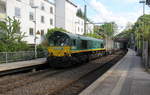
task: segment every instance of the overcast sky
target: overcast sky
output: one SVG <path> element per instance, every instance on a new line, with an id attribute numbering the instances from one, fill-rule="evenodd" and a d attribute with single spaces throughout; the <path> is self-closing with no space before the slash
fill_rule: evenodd
<path id="1" fill-rule="evenodd" d="M 139 4 L 139 0 L 86 0 L 88 6 L 87 11 L 88 11 L 87 14 L 90 19 L 95 22 L 106 22 L 115 21 L 118 25 L 121 28 L 126 26 L 128 22 L 134 23 L 137 19 L 138 17 L 142 15 L 142 4 Z M 71 0 L 75 3 L 80 7 L 83 9 L 84 4 L 84 0 Z M 150 13 L 150 8 L 146 7 L 146 13 Z"/>

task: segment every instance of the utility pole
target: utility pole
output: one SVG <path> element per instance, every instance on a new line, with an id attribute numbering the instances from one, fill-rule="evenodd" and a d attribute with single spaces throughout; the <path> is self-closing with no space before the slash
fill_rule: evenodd
<path id="1" fill-rule="evenodd" d="M 143 46 L 142 46 L 142 52 L 144 50 L 144 31 L 145 31 L 145 22 L 143 21 L 143 31 L 142 32 L 143 32 L 142 34 L 142 44 L 143 44 Z M 145 15 L 145 5 L 146 5 L 146 1 L 145 0 L 139 1 L 139 3 L 143 4 L 143 17 Z M 144 20 L 144 19 L 143 19 Z M 140 48 L 140 47 L 139 48 Z"/>
<path id="2" fill-rule="evenodd" d="M 146 5 L 150 6 L 150 0 L 146 0 Z"/>
<path id="3" fill-rule="evenodd" d="M 84 35 L 85 35 L 87 31 L 86 27 L 87 29 L 86 25 L 87 27 L 87 15 L 86 17 L 87 7 L 85 3 L 84 9 Z M 83 1 L 85 2 L 85 0 Z"/>

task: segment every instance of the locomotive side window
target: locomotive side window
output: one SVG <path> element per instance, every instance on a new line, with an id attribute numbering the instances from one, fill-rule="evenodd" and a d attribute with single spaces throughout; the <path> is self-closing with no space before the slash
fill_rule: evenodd
<path id="1" fill-rule="evenodd" d="M 72 41 L 72 46 L 76 46 L 76 40 L 74 38 Z"/>
<path id="2" fill-rule="evenodd" d="M 102 49 L 103 47 L 104 49 L 104 44 L 103 43 L 100 44 Z"/>
<path id="3" fill-rule="evenodd" d="M 87 41 L 85 40 L 81 40 L 81 49 L 87 49 L 88 47 Z"/>

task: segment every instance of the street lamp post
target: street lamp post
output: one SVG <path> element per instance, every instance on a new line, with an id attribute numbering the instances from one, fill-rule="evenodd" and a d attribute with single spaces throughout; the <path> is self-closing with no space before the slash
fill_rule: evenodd
<path id="1" fill-rule="evenodd" d="M 142 4 L 143 4 L 143 16 L 145 13 L 145 9 L 146 1 L 144 0 L 140 1 L 138 2 Z"/>
<path id="2" fill-rule="evenodd" d="M 143 43 L 142 52 L 144 48 L 144 31 L 145 31 L 145 22 L 143 21 L 143 33 L 142 33 L 142 43 Z M 145 15 L 145 5 L 146 5 L 146 1 L 145 0 L 139 1 L 139 3 L 143 4 L 143 17 Z M 144 19 L 143 19 L 144 20 Z"/>
<path id="3" fill-rule="evenodd" d="M 36 8 L 37 10 L 38 6 L 30 6 L 35 10 L 34 17 L 34 22 L 33 20 L 34 24 L 34 29 L 35 27 L 34 31 L 35 29 L 34 34 L 34 48 L 35 58 L 37 58 L 37 51 L 36 38 L 36 23 L 37 25 L 36 18 Z"/>
<path id="4" fill-rule="evenodd" d="M 84 35 L 85 35 L 87 31 L 86 27 L 87 29 L 87 16 L 86 15 L 87 11 L 86 0 L 84 0 L 85 5 L 84 6 Z"/>

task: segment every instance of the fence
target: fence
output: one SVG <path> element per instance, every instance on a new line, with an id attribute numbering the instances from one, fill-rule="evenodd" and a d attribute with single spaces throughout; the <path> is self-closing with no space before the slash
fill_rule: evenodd
<path id="1" fill-rule="evenodd" d="M 150 69 L 150 43 L 147 41 L 145 41 L 143 45 L 143 51 L 142 58 L 144 65 L 146 69 Z"/>
<path id="2" fill-rule="evenodd" d="M 0 63 L 8 63 L 12 62 L 23 61 L 35 59 L 35 52 L 33 51 L 21 51 L 19 52 L 0 52 Z M 37 58 L 43 58 L 47 56 L 47 53 L 44 51 L 38 51 L 37 54 Z"/>

